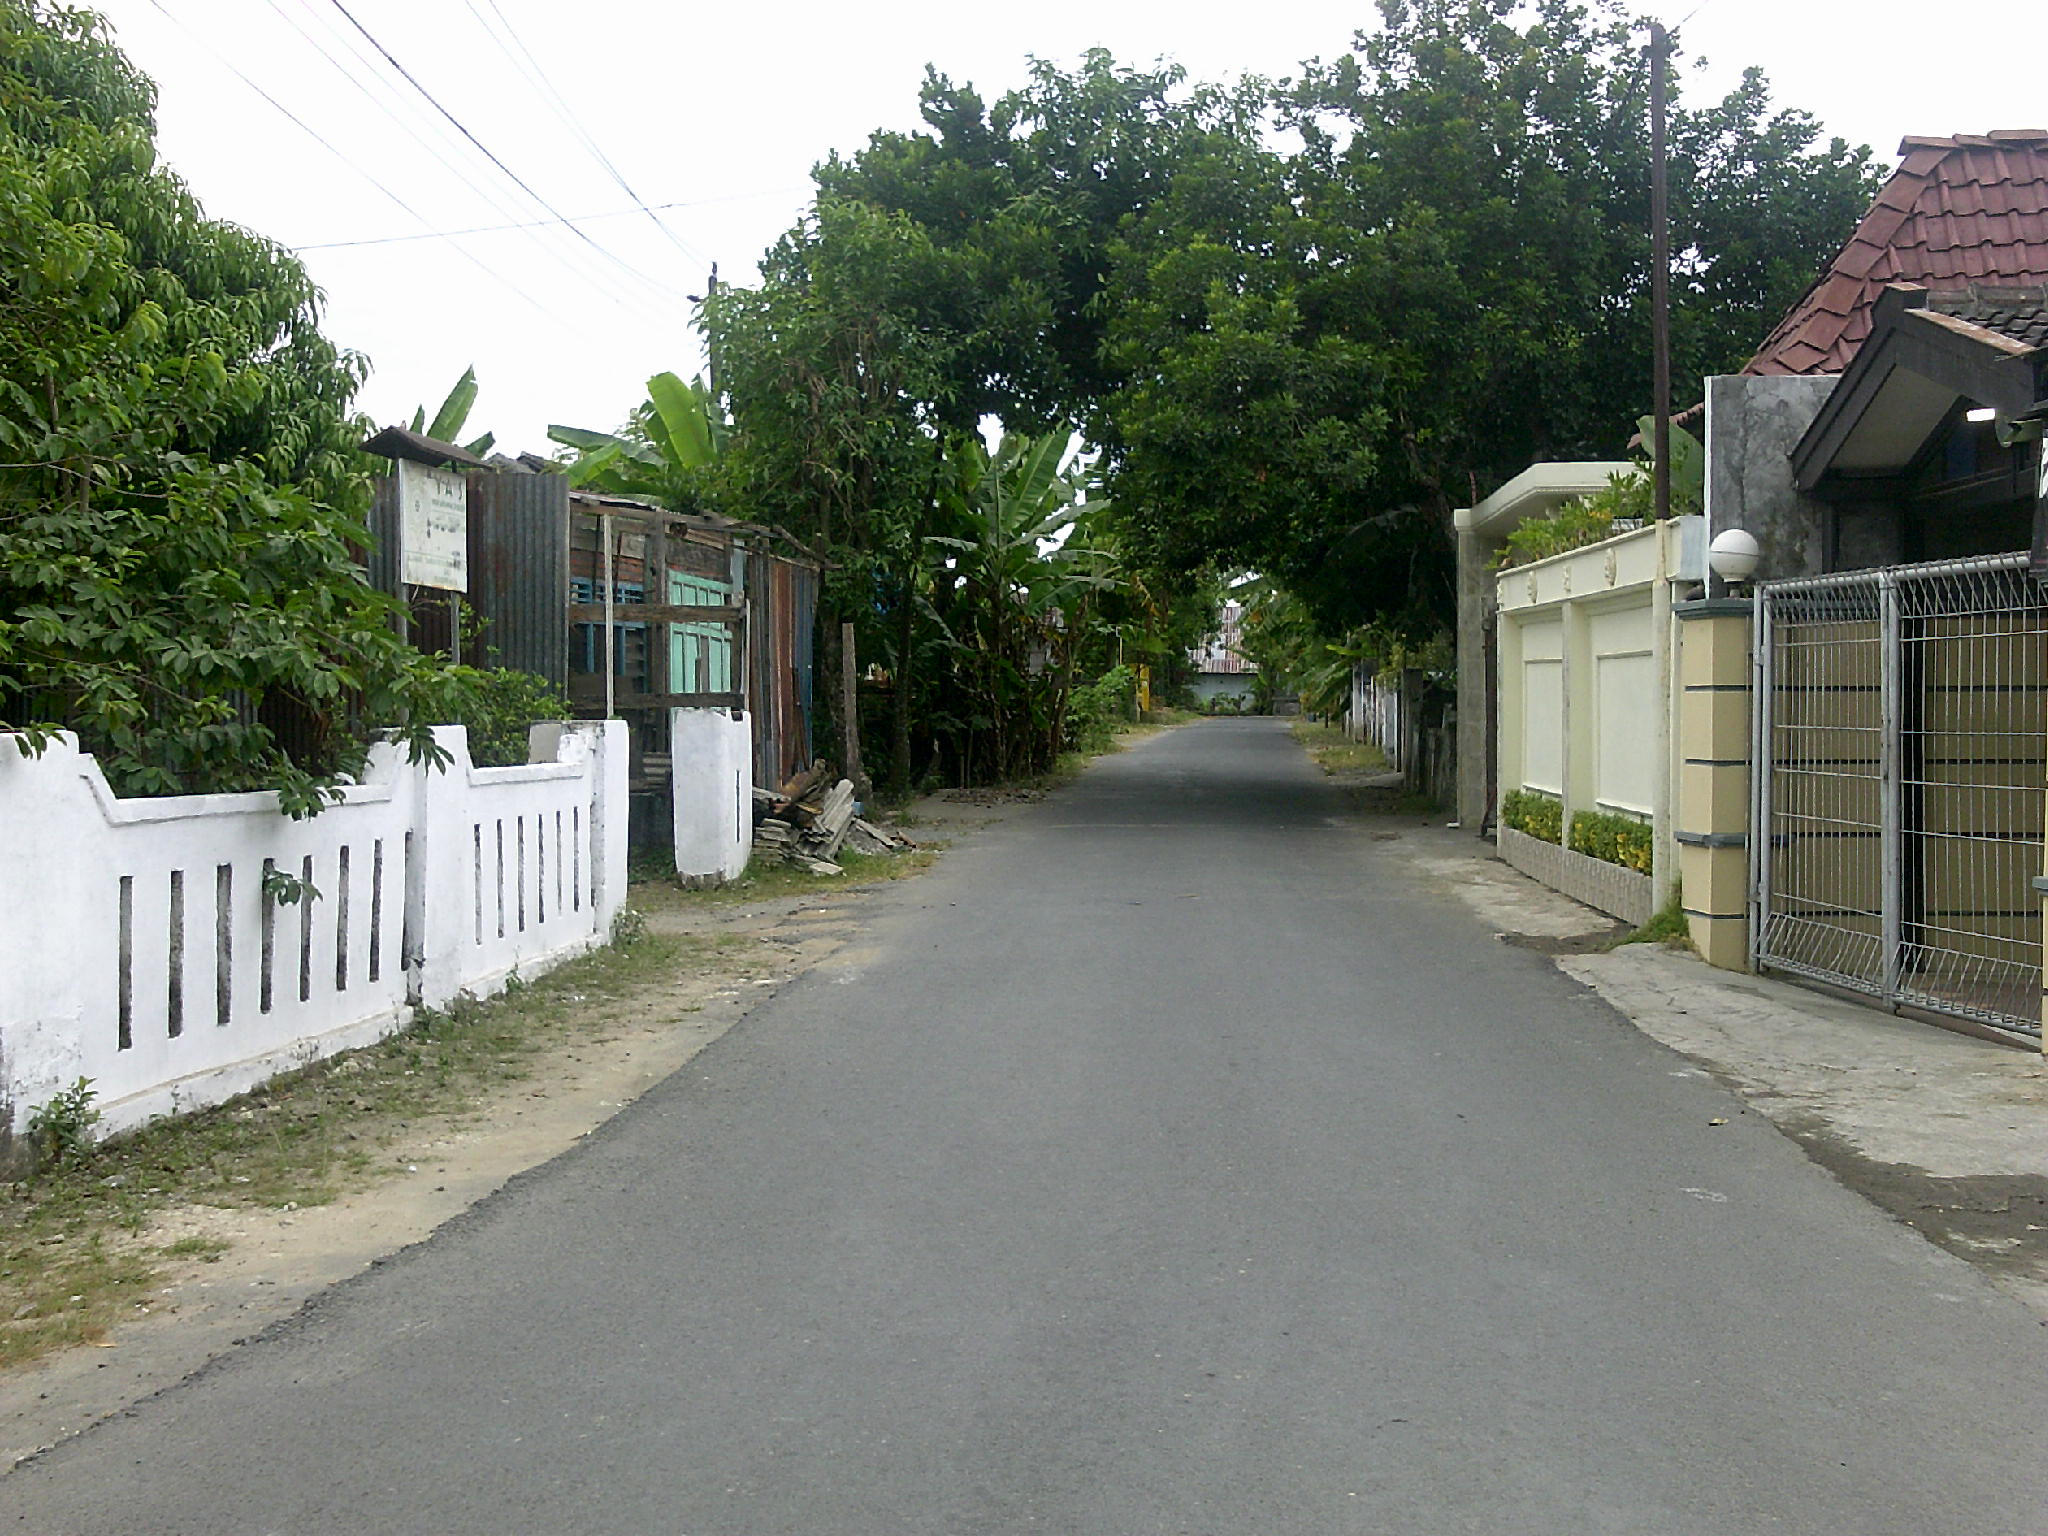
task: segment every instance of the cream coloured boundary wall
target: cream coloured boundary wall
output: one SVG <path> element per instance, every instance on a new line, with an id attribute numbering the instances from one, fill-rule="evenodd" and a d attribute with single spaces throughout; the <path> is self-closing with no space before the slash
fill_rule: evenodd
<path id="1" fill-rule="evenodd" d="M 66 733 L 33 759 L 0 741 L 0 1131 L 21 1132 L 34 1109 L 81 1076 L 91 1079 L 108 1131 L 229 1098 L 277 1074 L 393 1032 L 424 1007 L 499 990 L 513 973 L 536 974 L 604 942 L 625 896 L 628 737 L 621 721 L 534 726 L 528 765 L 474 768 L 461 726 L 434 731 L 452 761 L 444 770 L 409 763 L 400 747 L 375 746 L 361 781 L 315 818 L 285 818 L 271 793 L 116 799 L 94 760 Z M 308 882 L 319 896 L 287 904 L 265 889 L 270 870 Z"/>
<path id="2" fill-rule="evenodd" d="M 1569 851 L 1535 860 L 1515 858 L 1518 840 L 1501 838 L 1502 855 L 1535 876 L 1620 917 L 1640 923 L 1668 900 L 1677 877 L 1672 815 L 1675 796 L 1672 588 L 1704 577 L 1704 520 L 1686 516 L 1502 572 L 1496 578 L 1499 648 L 1498 784 L 1502 795 L 1518 788 L 1540 790 L 1563 800 L 1567 830 L 1573 815 L 1587 809 L 1644 817 L 1654 830 L 1652 875 L 1613 880 L 1613 868 Z"/>

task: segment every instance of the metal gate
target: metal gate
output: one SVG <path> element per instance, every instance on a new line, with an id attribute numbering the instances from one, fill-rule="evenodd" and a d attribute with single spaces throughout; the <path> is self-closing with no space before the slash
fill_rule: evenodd
<path id="1" fill-rule="evenodd" d="M 1765 583 L 1756 594 L 1758 676 L 1753 786 L 1752 956 L 1757 964 L 2038 1038 L 2042 1014 L 2041 873 L 2048 778 L 2048 606 L 2020 554 Z"/>

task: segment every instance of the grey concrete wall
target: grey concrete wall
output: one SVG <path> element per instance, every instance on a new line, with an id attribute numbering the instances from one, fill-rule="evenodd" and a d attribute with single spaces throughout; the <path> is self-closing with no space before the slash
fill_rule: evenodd
<path id="1" fill-rule="evenodd" d="M 1489 817 L 1489 768 L 1493 754 L 1492 730 L 1493 704 L 1487 686 L 1485 655 L 1487 637 L 1495 624 L 1495 576 L 1491 563 L 1499 545 L 1477 533 L 1461 530 L 1458 534 L 1458 570 L 1457 685 L 1458 689 L 1456 814 L 1462 826 L 1477 835 Z"/>
<path id="2" fill-rule="evenodd" d="M 1827 509 L 1795 490 L 1789 456 L 1838 381 L 1835 376 L 1718 376 L 1707 380 L 1707 512 L 1709 537 L 1729 528 L 1742 528 L 1756 537 L 1762 549 L 1756 578 L 1768 580 L 1823 573 L 1827 559 Z"/>

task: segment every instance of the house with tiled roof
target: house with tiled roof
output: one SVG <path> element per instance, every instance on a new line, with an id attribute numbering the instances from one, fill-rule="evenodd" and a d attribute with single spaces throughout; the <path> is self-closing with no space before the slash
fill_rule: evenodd
<path id="1" fill-rule="evenodd" d="M 1906 282 L 1886 285 L 1867 308 L 1869 331 L 1788 457 L 1792 484 L 1800 495 L 1817 501 L 1827 525 L 1826 569 L 1841 570 L 2018 552 L 2037 547 L 2038 442 L 2048 409 L 2048 284 L 2009 286 L 1980 283 L 1940 290 Z"/>
<path id="2" fill-rule="evenodd" d="M 2048 285 L 2048 130 L 2014 129 L 1975 135 L 1905 138 L 1900 145 L 1901 163 L 1826 269 L 1765 340 L 1741 374 L 1707 380 L 1708 514 L 1712 531 L 1741 526 L 1763 546 L 1759 576 L 1775 579 L 2026 546 L 2010 507 L 1996 517 L 1955 503 L 1904 492 L 1905 459 L 1917 455 L 1921 475 L 1943 454 L 1965 454 L 1978 433 L 1953 430 L 1915 408 L 1886 428 L 1891 476 L 1882 487 L 1873 464 L 1817 470 L 1794 478 L 1787 463 L 1824 410 L 1839 424 L 1880 396 L 1887 412 L 1912 395 L 1941 396 L 1941 410 L 1957 416 L 1990 405 L 1983 399 L 1962 400 L 1973 375 L 1952 376 L 1919 339 L 1972 304 L 1983 307 Z M 1881 368 L 1863 370 L 1855 387 L 1838 389 L 1875 333 L 1886 306 L 1924 312 L 1898 329 Z M 1865 451 L 1881 429 L 1873 416 L 1848 452 Z M 1910 424 L 1922 433 L 1909 447 L 1897 438 Z M 1936 371 L 1938 379 L 1914 372 L 1915 360 Z"/>
<path id="3" fill-rule="evenodd" d="M 1678 604 L 1681 652 L 1726 650 L 1727 669 L 1692 668 L 1750 699 L 1718 721 L 1704 707 L 1677 769 L 1699 788 L 1680 797 L 1676 831 L 1694 940 L 1729 962 L 1817 981 L 2005 1040 L 2041 1044 L 2044 764 L 2048 764 L 2048 487 L 2041 435 L 2048 420 L 2048 134 L 2034 130 L 1904 141 L 1901 166 L 1822 276 L 1776 328 L 1741 375 L 1707 381 L 1708 513 L 1712 533 L 1750 532 L 1761 547 L 1756 595 Z M 1710 697 L 1708 683 L 1686 683 L 1679 708 Z"/>
<path id="4" fill-rule="evenodd" d="M 2048 131 L 2019 129 L 1946 137 L 1905 137 L 1900 146 L 1901 164 L 1828 268 L 1767 338 L 1743 372 L 1755 375 L 1840 374 L 1870 332 L 1875 302 L 1888 285 L 1911 282 L 1938 294 L 1977 286 L 2024 287 L 2048 283 Z"/>

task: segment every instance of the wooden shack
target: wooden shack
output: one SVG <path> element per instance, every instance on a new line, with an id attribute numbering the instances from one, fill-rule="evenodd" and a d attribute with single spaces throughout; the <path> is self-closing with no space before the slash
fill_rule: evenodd
<path id="1" fill-rule="evenodd" d="M 633 724 L 636 770 L 644 757 L 648 776 L 666 774 L 668 709 L 679 706 L 745 708 L 752 726 L 756 783 L 780 784 L 809 766 L 812 756 L 813 634 L 819 575 L 816 564 L 770 547 L 774 537 L 765 529 L 707 512 L 671 512 L 645 502 L 581 492 L 568 493 L 567 692 L 580 716 L 624 718 Z"/>
<path id="2" fill-rule="evenodd" d="M 517 668 L 545 677 L 565 693 L 579 718 L 622 718 L 631 724 L 635 797 L 667 797 L 671 706 L 745 709 L 751 723 L 755 782 L 781 784 L 810 765 L 813 751 L 813 633 L 820 569 L 766 529 L 708 512 L 672 512 L 646 502 L 576 491 L 543 459 L 479 461 L 456 446 L 393 427 L 364 445 L 367 452 L 462 473 L 467 514 L 467 562 L 463 625 L 453 628 L 451 594 L 401 582 L 401 514 L 397 475 L 378 481 L 365 568 L 373 585 L 404 598 L 415 644 L 477 666 Z M 649 826 L 663 824 L 654 806 L 642 809 Z"/>

